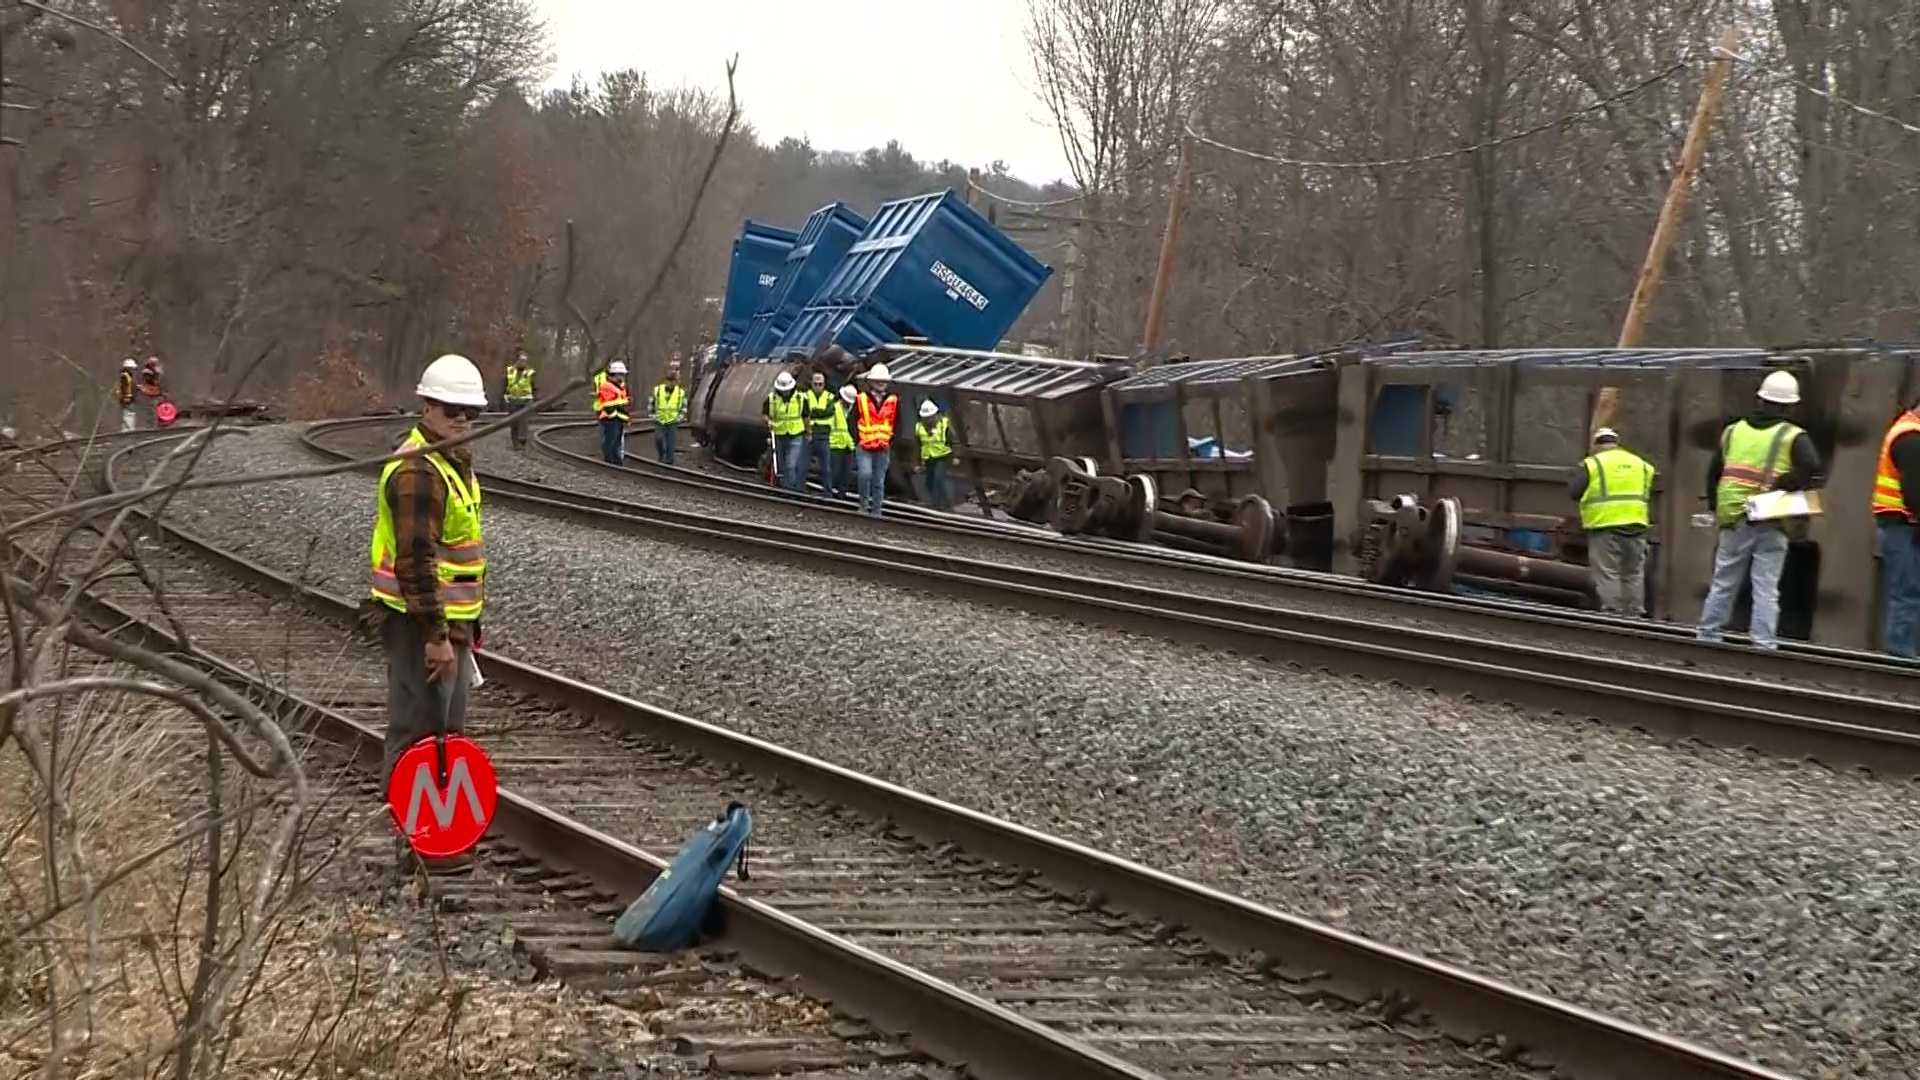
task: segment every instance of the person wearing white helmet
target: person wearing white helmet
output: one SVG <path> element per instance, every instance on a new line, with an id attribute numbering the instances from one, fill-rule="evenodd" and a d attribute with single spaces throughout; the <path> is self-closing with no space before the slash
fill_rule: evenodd
<path id="1" fill-rule="evenodd" d="M 115 385 L 114 398 L 121 408 L 121 431 L 128 432 L 136 430 L 137 424 L 137 413 L 135 408 L 137 363 L 133 358 L 129 357 L 123 360 Z"/>
<path id="2" fill-rule="evenodd" d="M 776 375 L 772 390 L 763 403 L 763 415 L 766 419 L 774 442 L 774 456 L 777 479 L 784 489 L 795 492 L 804 491 L 806 468 L 805 458 L 807 425 L 804 400 L 797 394 L 797 382 L 790 372 L 783 370 Z"/>
<path id="3" fill-rule="evenodd" d="M 379 478 L 371 546 L 371 582 L 364 612 L 383 640 L 388 667 L 387 714 L 382 789 L 398 757 L 413 743 L 440 730 L 461 731 L 473 672 L 472 649 L 479 639 L 487 570 L 481 514 L 481 495 L 468 445 L 420 454 L 424 447 L 465 436 L 489 400 L 478 368 L 462 355 L 442 355 L 425 369 L 415 392 L 423 401 L 419 420 L 398 449 L 412 452 L 387 463 Z M 428 863 L 433 870 L 459 869 L 465 859 Z"/>
<path id="4" fill-rule="evenodd" d="M 925 484 L 928 505 L 941 510 L 949 508 L 947 476 L 953 457 L 950 419 L 943 414 L 934 400 L 927 398 L 922 401 L 915 427 L 915 433 Z"/>
<path id="5" fill-rule="evenodd" d="M 856 396 L 853 411 L 857 480 L 863 511 L 873 517 L 881 516 L 890 461 L 890 449 L 898 415 L 898 398 L 889 392 L 890 373 L 884 362 L 877 362 L 859 376 L 866 386 Z"/>
<path id="6" fill-rule="evenodd" d="M 1794 519 L 1751 515 L 1747 500 L 1768 491 L 1812 491 L 1823 485 L 1822 462 L 1808 434 L 1786 417 L 1800 401 L 1799 382 L 1790 372 L 1774 371 L 1761 382 L 1754 412 L 1725 426 L 1707 474 L 1707 497 L 1719 530 L 1712 579 L 1696 631 L 1699 641 L 1719 642 L 1743 584 L 1751 583 L 1750 639 L 1755 647 L 1771 650 L 1778 648 L 1779 585 L 1789 545 L 1786 526 Z"/>
<path id="7" fill-rule="evenodd" d="M 1593 453 L 1575 468 L 1568 491 L 1579 507 L 1582 527 L 1586 533 L 1590 580 L 1603 611 L 1639 618 L 1645 615 L 1645 570 L 1655 469 L 1650 463 L 1620 446 L 1618 432 L 1603 426 L 1593 434 Z"/>
<path id="8" fill-rule="evenodd" d="M 624 362 L 616 360 L 609 364 L 605 372 L 605 380 L 599 384 L 595 399 L 595 411 L 600 427 L 603 460 L 612 465 L 624 465 L 624 442 L 626 429 L 630 421 L 631 400 L 626 387 L 627 368 Z"/>
<path id="9" fill-rule="evenodd" d="M 834 404 L 829 446 L 832 460 L 831 479 L 827 489 L 830 496 L 837 498 L 842 494 L 851 491 L 855 445 L 848 413 L 856 399 L 856 390 L 850 382 L 841 386 Z"/>

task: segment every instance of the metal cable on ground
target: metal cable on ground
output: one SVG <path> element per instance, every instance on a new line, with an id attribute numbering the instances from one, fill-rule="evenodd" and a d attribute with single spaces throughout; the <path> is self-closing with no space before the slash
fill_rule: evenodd
<path id="1" fill-rule="evenodd" d="M 1186 134 L 1197 142 L 1247 158 L 1283 165 L 1338 170 L 1351 170 L 1414 166 L 1468 155 L 1518 141 L 1571 124 L 1590 114 L 1642 93 L 1688 69 L 1692 61 L 1683 60 L 1616 93 L 1595 100 L 1577 110 L 1502 136 L 1470 145 L 1409 157 L 1363 161 L 1332 161 L 1290 158 L 1237 147 L 1212 138 L 1196 130 L 1189 121 L 1185 126 Z"/>

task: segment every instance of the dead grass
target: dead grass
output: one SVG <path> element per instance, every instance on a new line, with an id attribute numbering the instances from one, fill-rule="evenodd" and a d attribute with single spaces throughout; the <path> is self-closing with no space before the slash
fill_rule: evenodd
<path id="1" fill-rule="evenodd" d="M 384 395 L 348 346 L 333 346 L 326 351 L 285 391 L 285 413 L 292 420 L 311 420 L 358 415 L 380 410 L 384 403 Z"/>

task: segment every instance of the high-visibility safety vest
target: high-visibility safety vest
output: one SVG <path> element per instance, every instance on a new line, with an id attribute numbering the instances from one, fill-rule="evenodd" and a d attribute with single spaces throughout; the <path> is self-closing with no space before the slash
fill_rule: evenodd
<path id="1" fill-rule="evenodd" d="M 798 393 L 784 396 L 774 391 L 768 398 L 768 416 L 772 434 L 779 437 L 790 437 L 804 434 L 806 429 L 803 400 Z"/>
<path id="2" fill-rule="evenodd" d="M 600 420 L 617 420 L 624 423 L 630 419 L 629 411 L 630 399 L 624 386 L 609 380 L 602 384 L 597 391 L 595 409 Z"/>
<path id="3" fill-rule="evenodd" d="M 115 399 L 123 406 L 131 405 L 135 398 L 135 380 L 132 372 L 122 371 L 118 378 L 115 390 Z"/>
<path id="4" fill-rule="evenodd" d="M 595 408 L 597 408 L 599 392 L 601 388 L 608 380 L 607 371 L 603 368 L 592 375 L 592 384 L 594 393 L 593 402 Z"/>
<path id="5" fill-rule="evenodd" d="M 1920 411 L 1908 410 L 1895 420 L 1884 438 L 1877 469 L 1870 509 L 1874 515 L 1897 514 L 1912 522 L 1904 500 L 1901 474 L 1892 457 L 1892 446 L 1899 437 L 1911 433 L 1920 433 Z"/>
<path id="6" fill-rule="evenodd" d="M 833 422 L 833 413 L 832 408 L 837 402 L 832 392 L 827 390 L 815 391 L 810 389 L 802 392 L 810 425 L 817 432 L 830 432 Z"/>
<path id="7" fill-rule="evenodd" d="M 534 381 L 534 370 L 530 367 L 518 367 L 510 365 L 506 368 L 505 381 L 505 396 L 510 399 L 530 399 L 535 396 Z"/>
<path id="8" fill-rule="evenodd" d="M 657 424 L 668 425 L 679 423 L 685 399 L 685 390 L 675 383 L 660 383 L 653 390 L 653 413 Z"/>
<path id="9" fill-rule="evenodd" d="M 1583 461 L 1587 477 L 1587 485 L 1580 501 L 1582 529 L 1589 530 L 1648 525 L 1650 521 L 1650 501 L 1655 471 L 1649 463 L 1629 451 L 1614 447 L 1593 454 Z"/>
<path id="10" fill-rule="evenodd" d="M 920 445 L 922 462 L 938 460 L 951 456 L 953 452 L 949 441 L 950 421 L 947 416 L 939 416 L 930 427 L 923 422 L 917 422 L 915 428 L 916 439 Z"/>
<path id="11" fill-rule="evenodd" d="M 481 511 L 482 495 L 476 478 L 469 483 L 445 457 L 436 452 L 425 455 L 425 460 L 441 477 L 447 491 L 440 540 L 436 553 L 437 594 L 447 621 L 478 621 L 483 608 L 486 567 Z M 371 597 L 397 611 L 407 611 L 395 572 L 397 538 L 385 491 L 392 476 L 406 462 L 397 459 L 387 463 L 378 481 L 376 518 L 370 550 L 372 574 Z M 402 445 L 404 449 L 429 446 L 429 439 L 416 427 Z"/>
<path id="12" fill-rule="evenodd" d="M 855 432 L 858 448 L 870 451 L 886 450 L 890 447 L 898 409 L 898 398 L 890 394 L 883 403 L 876 406 L 870 394 L 862 392 L 856 398 Z"/>
<path id="13" fill-rule="evenodd" d="M 851 451 L 855 445 L 848 421 L 846 405 L 840 401 L 835 401 L 833 411 L 829 441 L 830 450 L 839 451 Z"/>
<path id="14" fill-rule="evenodd" d="M 1792 442 L 1803 430 L 1784 420 L 1767 429 L 1756 428 L 1743 419 L 1728 426 L 1721 437 L 1722 468 L 1715 495 L 1716 519 L 1721 528 L 1733 525 L 1745 517 L 1745 503 L 1749 497 L 1772 489 L 1776 479 L 1790 469 Z"/>

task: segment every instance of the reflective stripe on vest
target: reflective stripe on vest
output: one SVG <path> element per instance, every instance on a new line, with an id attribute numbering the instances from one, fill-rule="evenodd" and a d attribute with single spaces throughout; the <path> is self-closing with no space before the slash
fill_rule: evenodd
<path id="1" fill-rule="evenodd" d="M 600 386 L 596 396 L 595 410 L 600 420 L 617 420 L 626 423 L 630 418 L 629 413 L 630 399 L 624 387 L 609 380 Z"/>
<path id="2" fill-rule="evenodd" d="M 803 412 L 803 401 L 798 393 L 783 397 L 776 392 L 769 395 L 767 411 L 771 430 L 775 436 L 788 437 L 804 434 L 806 427 Z"/>
<path id="3" fill-rule="evenodd" d="M 942 416 L 937 418 L 930 429 L 925 423 L 916 423 L 915 430 L 916 438 L 920 444 L 922 461 L 929 461 L 942 459 L 952 455 L 952 450 L 948 440 L 950 422 L 948 417 Z"/>
<path id="4" fill-rule="evenodd" d="M 1650 499 L 1655 471 L 1649 463 L 1628 451 L 1615 447 L 1589 456 L 1584 462 L 1588 483 L 1580 501 L 1582 529 L 1591 530 L 1650 524 Z"/>
<path id="5" fill-rule="evenodd" d="M 534 397 L 534 369 L 509 366 L 506 371 L 506 397 L 513 399 L 530 399 Z"/>
<path id="6" fill-rule="evenodd" d="M 1892 446 L 1901 435 L 1920 432 L 1920 412 L 1909 410 L 1896 419 L 1885 436 L 1880 454 L 1871 502 L 1871 510 L 1874 515 L 1897 514 L 1910 521 L 1914 520 L 1907 510 L 1904 497 L 1901 474 L 1892 457 Z"/>
<path id="7" fill-rule="evenodd" d="M 808 390 L 802 392 L 804 398 L 810 426 L 818 432 L 830 431 L 833 421 L 832 407 L 837 400 L 830 391 L 822 390 L 817 392 Z"/>
<path id="8" fill-rule="evenodd" d="M 1732 526 L 1745 517 L 1745 501 L 1752 495 L 1771 490 L 1776 479 L 1789 470 L 1793 440 L 1801 434 L 1802 429 L 1783 420 L 1769 429 L 1757 428 L 1741 419 L 1725 429 L 1721 438 L 1722 468 L 1715 495 L 1716 521 L 1722 527 Z"/>
<path id="9" fill-rule="evenodd" d="M 448 621 L 473 621 L 480 618 L 483 608 L 486 565 L 481 512 L 482 495 L 476 478 L 471 484 L 441 454 L 429 453 L 424 458 L 437 471 L 447 489 L 440 542 L 436 550 L 437 595 Z M 370 551 L 371 597 L 395 610 L 406 612 L 395 569 L 397 538 L 385 491 L 391 478 L 406 461 L 394 459 L 382 469 L 376 493 L 376 519 Z M 428 439 L 415 427 L 403 444 L 403 449 L 428 446 Z"/>
<path id="10" fill-rule="evenodd" d="M 845 402 L 836 401 L 831 421 L 830 450 L 852 450 L 855 444 L 849 427 Z"/>
<path id="11" fill-rule="evenodd" d="M 676 383 L 663 383 L 656 386 L 653 393 L 653 411 L 656 422 L 662 424 L 673 424 L 679 421 L 686 392 Z"/>
<path id="12" fill-rule="evenodd" d="M 876 406 L 868 393 L 860 393 L 856 399 L 856 437 L 859 448 L 870 451 L 884 450 L 890 448 L 898 407 L 897 396 L 889 395 L 883 404 Z"/>

